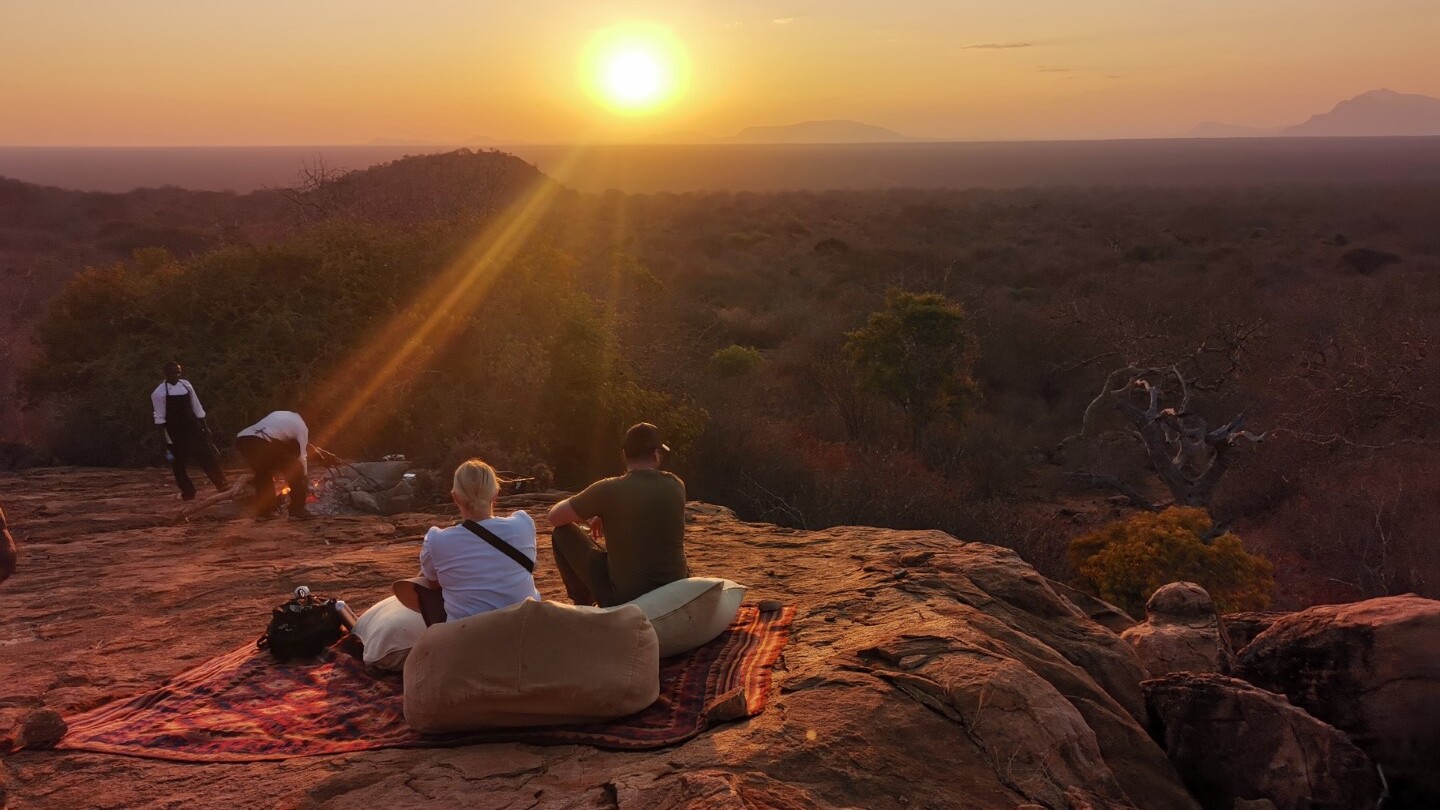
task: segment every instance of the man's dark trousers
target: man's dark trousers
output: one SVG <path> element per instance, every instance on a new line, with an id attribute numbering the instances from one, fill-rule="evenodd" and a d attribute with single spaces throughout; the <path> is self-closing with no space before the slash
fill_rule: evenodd
<path id="1" fill-rule="evenodd" d="M 200 464 L 208 477 L 217 490 L 224 490 L 227 484 L 225 476 L 213 447 L 207 437 L 197 429 L 186 430 L 178 429 L 171 436 L 172 469 L 175 479 L 184 499 L 189 500 L 195 497 L 196 491 L 187 471 L 187 466 L 192 459 Z"/>
<path id="2" fill-rule="evenodd" d="M 245 460 L 255 477 L 256 496 L 253 507 L 257 515 L 268 515 L 275 507 L 277 500 L 272 477 L 280 473 L 290 486 L 289 501 L 289 511 L 293 516 L 306 514 L 306 502 L 308 495 L 308 482 L 301 461 L 299 443 L 293 439 L 277 441 L 258 436 L 247 435 L 236 438 L 235 448 Z"/>

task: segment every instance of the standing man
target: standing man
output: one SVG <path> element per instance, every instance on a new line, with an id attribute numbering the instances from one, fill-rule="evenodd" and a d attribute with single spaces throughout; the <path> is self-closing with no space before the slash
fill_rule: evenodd
<path id="1" fill-rule="evenodd" d="M 154 423 L 159 426 L 171 456 L 173 473 L 183 499 L 187 501 L 195 499 L 196 491 L 187 471 L 187 465 L 192 458 L 201 465 L 218 492 L 228 489 L 228 484 L 211 441 L 208 428 L 205 423 L 206 414 L 191 383 L 181 378 L 182 366 L 172 360 L 163 366 L 164 381 L 151 393 Z"/>
<path id="2" fill-rule="evenodd" d="M 608 606 L 625 603 L 666 584 L 690 577 L 684 550 L 685 486 L 679 477 L 659 469 L 665 453 L 670 452 L 655 424 L 639 423 L 628 429 L 623 445 L 627 473 L 595 482 L 582 492 L 556 504 L 549 513 L 556 566 L 574 604 Z M 580 524 L 593 521 L 591 529 L 601 529 L 606 546 L 602 549 Z"/>
<path id="3" fill-rule="evenodd" d="M 270 519 L 277 502 L 273 479 L 275 474 L 282 474 L 289 486 L 289 514 L 292 519 L 306 519 L 312 517 L 306 508 L 308 493 L 308 466 L 307 462 L 308 428 L 299 414 L 292 411 L 274 411 L 256 423 L 239 432 L 234 445 L 253 473 L 256 493 L 252 507 L 256 516 L 262 519 Z"/>

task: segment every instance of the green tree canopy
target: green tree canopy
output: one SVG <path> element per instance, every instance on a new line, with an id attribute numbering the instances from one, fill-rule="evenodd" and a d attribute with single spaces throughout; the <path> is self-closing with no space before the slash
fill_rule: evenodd
<path id="1" fill-rule="evenodd" d="M 710 373 L 723 379 L 730 379 L 744 376 L 758 369 L 764 362 L 764 358 L 758 350 L 752 347 L 733 344 L 713 353 L 708 363 Z"/>
<path id="2" fill-rule="evenodd" d="M 871 315 L 863 328 L 850 333 L 844 350 L 862 384 L 894 401 L 910 420 L 913 444 L 918 448 L 927 429 L 940 418 L 960 418 L 977 393 L 969 374 L 973 359 L 973 340 L 966 329 L 964 313 L 960 305 L 937 293 L 914 293 L 892 290 L 887 296 L 885 308 Z"/>
<path id="3" fill-rule="evenodd" d="M 1126 610 L 1134 616 L 1143 616 L 1145 603 L 1158 587 L 1177 581 L 1194 582 L 1207 589 L 1221 612 L 1262 609 L 1268 604 L 1273 582 L 1273 568 L 1270 561 L 1246 551 L 1238 536 L 1227 532 L 1211 538 L 1212 520 L 1202 508 L 1172 507 L 1159 513 L 1145 512 L 1074 539 L 1069 546 L 1069 559 L 1079 574 L 1079 587 Z"/>

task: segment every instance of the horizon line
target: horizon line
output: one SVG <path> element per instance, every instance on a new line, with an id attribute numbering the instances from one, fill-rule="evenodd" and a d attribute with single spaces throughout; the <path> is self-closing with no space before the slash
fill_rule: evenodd
<path id="1" fill-rule="evenodd" d="M 1339 135 L 1285 135 L 1267 134 L 1220 136 L 1181 135 L 1054 138 L 906 138 L 902 140 L 870 141 L 772 141 L 740 142 L 721 139 L 710 141 L 513 141 L 484 144 L 442 141 L 404 144 L 346 143 L 213 144 L 0 144 L 0 149 L 278 149 L 370 148 L 374 149 L 443 148 L 451 150 L 503 151 L 504 147 L 557 147 L 561 148 L 635 146 L 648 147 L 665 146 L 746 147 L 769 146 L 917 146 L 955 144 L 1067 143 L 1157 141 L 1232 141 L 1337 140 L 1409 138 L 1414 139 L 1440 138 L 1440 135 L 1411 134 Z"/>

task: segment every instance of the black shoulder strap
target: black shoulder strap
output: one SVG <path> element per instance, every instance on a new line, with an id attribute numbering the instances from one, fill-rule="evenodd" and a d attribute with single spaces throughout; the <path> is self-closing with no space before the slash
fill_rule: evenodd
<path id="1" fill-rule="evenodd" d="M 461 524 L 466 528 L 509 557 L 528 571 L 533 574 L 534 568 L 534 562 L 497 535 L 473 520 L 466 520 Z"/>

